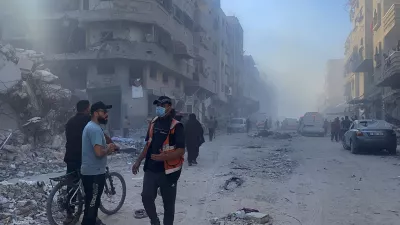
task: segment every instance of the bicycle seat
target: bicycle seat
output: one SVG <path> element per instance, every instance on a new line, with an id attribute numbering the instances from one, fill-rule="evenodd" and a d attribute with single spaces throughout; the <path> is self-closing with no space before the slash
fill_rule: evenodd
<path id="1" fill-rule="evenodd" d="M 53 181 L 58 182 L 67 180 L 72 179 L 77 179 L 77 172 L 72 172 L 61 176 L 50 178 L 49 179 Z"/>

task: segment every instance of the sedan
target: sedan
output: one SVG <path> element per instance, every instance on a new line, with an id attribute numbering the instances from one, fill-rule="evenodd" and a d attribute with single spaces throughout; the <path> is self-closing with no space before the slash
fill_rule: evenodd
<path id="1" fill-rule="evenodd" d="M 347 150 L 351 150 L 351 153 L 356 154 L 363 150 L 387 150 L 391 154 L 396 155 L 397 144 L 396 135 L 392 125 L 383 120 L 355 120 L 351 125 L 349 130 L 344 134 L 342 141 L 343 148 Z"/>

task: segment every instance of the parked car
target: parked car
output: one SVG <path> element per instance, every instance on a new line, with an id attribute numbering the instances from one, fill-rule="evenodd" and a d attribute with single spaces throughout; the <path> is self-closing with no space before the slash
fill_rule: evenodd
<path id="1" fill-rule="evenodd" d="M 387 150 L 391 154 L 396 155 L 397 143 L 396 133 L 394 129 L 393 130 L 393 125 L 383 120 L 355 120 L 351 125 L 349 130 L 345 133 L 342 142 L 343 148 L 352 152 L 350 153 L 356 154 L 364 150 Z"/>
<path id="2" fill-rule="evenodd" d="M 298 122 L 297 119 L 289 118 L 287 118 L 282 121 L 281 129 L 288 130 L 297 130 L 298 126 Z"/>
<path id="3" fill-rule="evenodd" d="M 246 132 L 246 118 L 234 118 L 229 121 L 228 127 L 227 129 L 231 131 L 229 132 Z"/>
<path id="4" fill-rule="evenodd" d="M 325 132 L 323 126 L 324 122 L 322 114 L 321 114 L 317 112 L 308 112 L 301 118 L 299 126 L 299 132 L 301 135 L 308 136 L 308 135 L 313 136 L 321 136 L 321 137 L 325 135 Z"/>

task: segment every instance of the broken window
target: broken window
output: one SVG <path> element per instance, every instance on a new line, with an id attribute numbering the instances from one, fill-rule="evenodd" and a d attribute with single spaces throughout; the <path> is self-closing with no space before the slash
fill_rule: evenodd
<path id="1" fill-rule="evenodd" d="M 181 86 L 181 80 L 177 78 L 175 81 L 175 86 L 176 88 L 180 88 Z"/>
<path id="2" fill-rule="evenodd" d="M 115 74 L 115 67 L 114 65 L 110 63 L 106 63 L 102 62 L 97 65 L 97 74 L 100 75 L 110 75 Z"/>
<path id="3" fill-rule="evenodd" d="M 167 11 L 171 13 L 172 11 L 173 13 L 173 7 L 172 0 L 157 0 L 161 6 L 163 6 Z"/>
<path id="4" fill-rule="evenodd" d="M 182 10 L 177 6 L 175 5 L 173 5 L 174 18 L 180 23 L 183 24 L 184 22 L 184 14 Z"/>
<path id="5" fill-rule="evenodd" d="M 101 41 L 100 39 L 101 43 L 103 41 L 108 41 L 113 40 L 113 32 L 111 31 L 105 31 L 101 32 Z"/>
<path id="6" fill-rule="evenodd" d="M 151 79 L 157 80 L 157 72 L 156 68 L 152 67 L 150 69 L 150 75 L 149 75 Z"/>
<path id="7" fill-rule="evenodd" d="M 89 0 L 83 0 L 83 10 L 89 10 Z"/>
<path id="8" fill-rule="evenodd" d="M 132 65 L 129 67 L 129 71 L 130 79 L 138 79 L 142 78 L 143 68 L 143 66 L 139 65 Z"/>
<path id="9" fill-rule="evenodd" d="M 163 83 L 166 83 L 164 84 L 168 83 L 168 74 L 165 72 L 164 71 L 162 78 Z"/>

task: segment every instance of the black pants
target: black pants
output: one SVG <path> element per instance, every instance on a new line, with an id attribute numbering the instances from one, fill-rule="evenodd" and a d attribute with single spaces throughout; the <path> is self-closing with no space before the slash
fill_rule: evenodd
<path id="1" fill-rule="evenodd" d="M 175 208 L 175 203 L 177 191 L 177 182 L 170 181 L 167 177 L 164 172 L 157 173 L 146 171 L 144 177 L 143 183 L 142 200 L 145 210 L 151 221 L 151 224 L 160 224 L 158 216 L 156 211 L 155 200 L 157 196 L 157 189 L 160 188 L 161 195 L 163 200 L 164 210 L 164 225 L 173 225 L 174 220 Z"/>
<path id="2" fill-rule="evenodd" d="M 335 131 L 332 131 L 331 134 L 331 141 L 335 140 L 337 143 L 339 140 L 339 132 Z"/>
<path id="3" fill-rule="evenodd" d="M 81 164 L 80 162 L 67 162 L 67 174 L 74 173 L 74 174 L 72 175 L 77 177 L 75 178 L 78 178 L 78 174 L 80 170 Z M 68 187 L 67 189 L 68 195 L 68 204 L 67 213 L 69 214 L 73 214 L 75 210 L 74 206 L 70 206 L 69 204 L 72 197 L 74 193 L 74 191 L 72 191 L 72 187 Z M 72 200 L 72 202 L 75 202 L 76 200 L 76 195 Z M 77 172 L 75 173 L 73 172 Z"/>
<path id="4" fill-rule="evenodd" d="M 214 138 L 215 140 L 215 129 L 213 128 L 209 128 L 209 139 L 211 142 Z"/>
<path id="5" fill-rule="evenodd" d="M 85 205 L 84 214 L 82 222 L 82 225 L 95 225 L 99 207 L 100 205 L 101 196 L 103 192 L 105 183 L 105 174 L 102 174 L 98 175 L 82 175 L 82 181 L 84 186 L 85 196 Z"/>
<path id="6" fill-rule="evenodd" d="M 187 150 L 188 156 L 187 158 L 189 163 L 197 160 L 197 158 L 199 154 L 199 147 L 197 146 L 187 146 Z"/>

